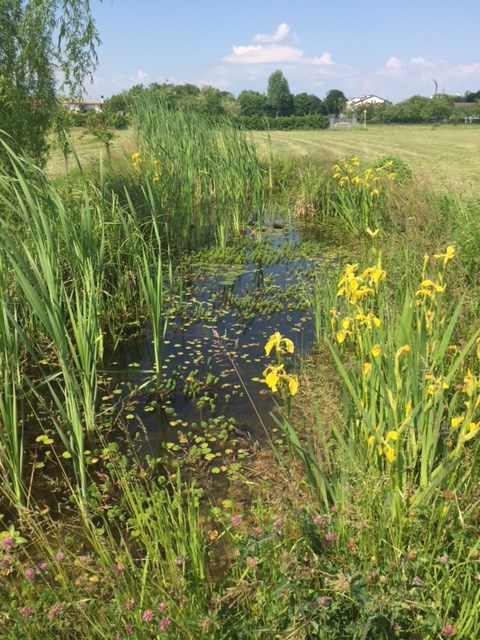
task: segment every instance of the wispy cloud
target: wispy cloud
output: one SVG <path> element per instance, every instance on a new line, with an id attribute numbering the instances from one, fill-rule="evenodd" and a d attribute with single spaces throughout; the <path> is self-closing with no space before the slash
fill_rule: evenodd
<path id="1" fill-rule="evenodd" d="M 303 58 L 303 53 L 300 49 L 287 45 L 279 45 L 273 44 L 266 46 L 258 44 L 257 45 L 237 46 L 233 46 L 233 54 L 223 57 L 223 61 L 235 64 L 258 64 L 271 63 L 294 62 L 300 62 Z"/>

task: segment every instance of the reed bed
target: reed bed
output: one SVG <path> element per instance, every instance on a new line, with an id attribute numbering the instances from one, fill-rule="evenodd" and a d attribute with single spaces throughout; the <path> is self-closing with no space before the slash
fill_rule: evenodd
<path id="1" fill-rule="evenodd" d="M 147 94 L 135 102 L 133 113 L 133 125 L 138 142 L 138 151 L 131 156 L 136 169 L 143 179 L 147 178 L 148 190 L 145 196 L 149 209 L 166 218 L 173 239 L 187 247 L 192 245 L 192 236 L 198 242 L 202 237 L 226 239 L 230 233 L 238 234 L 248 221 L 261 219 L 265 205 L 264 178 L 253 142 L 228 119 L 209 120 L 194 113 L 173 111 L 157 96 Z"/>

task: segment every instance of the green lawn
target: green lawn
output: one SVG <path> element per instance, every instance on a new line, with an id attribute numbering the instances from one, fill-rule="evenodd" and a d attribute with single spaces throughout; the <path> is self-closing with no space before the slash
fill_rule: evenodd
<path id="1" fill-rule="evenodd" d="M 362 161 L 371 161 L 385 154 L 403 159 L 409 165 L 419 178 L 427 180 L 435 187 L 470 194 L 480 192 L 480 128 L 474 125 L 456 126 L 411 126 L 390 125 L 386 126 L 371 126 L 366 129 L 311 131 L 273 131 L 268 135 L 262 132 L 254 132 L 253 136 L 263 154 L 270 144 L 274 153 L 313 157 L 332 162 L 345 157 L 356 155 Z M 82 136 L 83 130 L 74 130 L 75 149 L 82 163 L 105 157 L 105 146 L 90 136 Z M 132 130 L 118 131 L 112 145 L 112 155 L 128 154 L 136 150 Z M 59 150 L 53 149 L 46 171 L 54 176 L 64 172 L 63 159 Z"/>
<path id="2" fill-rule="evenodd" d="M 72 135 L 73 145 L 80 162 L 83 164 L 98 160 L 102 157 L 104 161 L 106 157 L 106 152 L 105 145 L 97 140 L 91 135 L 85 135 L 85 129 L 81 128 L 74 128 Z M 116 131 L 114 139 L 111 146 L 112 157 L 124 155 L 130 155 L 135 149 L 135 144 L 132 129 Z M 46 172 L 52 176 L 59 175 L 64 175 L 65 170 L 63 157 L 61 151 L 56 148 L 52 141 L 51 153 L 46 168 Z M 74 167 L 75 163 L 75 159 L 70 155 L 69 162 L 70 167 Z"/>
<path id="3" fill-rule="evenodd" d="M 356 156 L 362 161 L 369 161 L 383 155 L 395 156 L 407 162 L 418 177 L 429 180 L 436 188 L 452 189 L 464 193 L 480 191 L 480 127 L 474 126 L 411 126 L 390 125 L 386 126 L 371 126 L 366 129 L 311 131 L 272 131 L 269 136 L 273 152 L 277 153 L 314 156 L 332 162 L 345 157 Z M 254 136 L 262 152 L 268 148 L 267 135 L 257 131 Z"/>

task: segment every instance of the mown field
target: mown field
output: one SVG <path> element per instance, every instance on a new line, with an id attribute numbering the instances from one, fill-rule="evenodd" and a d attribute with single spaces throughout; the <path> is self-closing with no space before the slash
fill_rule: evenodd
<path id="1" fill-rule="evenodd" d="M 309 156 L 332 163 L 344 157 L 356 156 L 366 163 L 384 155 L 393 155 L 405 161 L 420 179 L 426 180 L 436 188 L 459 190 L 466 194 L 476 194 L 480 189 L 478 179 L 480 172 L 480 126 L 412 126 L 392 125 L 388 126 L 370 126 L 366 129 L 314 131 L 273 131 L 268 136 L 262 132 L 254 132 L 253 136 L 261 154 L 271 152 L 276 155 Z M 92 137 L 84 136 L 80 129 L 73 133 L 75 149 L 81 162 L 96 160 L 101 154 L 105 157 L 105 147 Z M 112 153 L 118 156 L 124 153 L 128 155 L 136 149 L 132 130 L 118 131 L 112 145 Z M 46 171 L 52 175 L 64 172 L 63 159 L 59 150 L 53 149 Z"/>
<path id="2" fill-rule="evenodd" d="M 419 178 L 427 179 L 436 187 L 478 191 L 478 177 L 480 170 L 480 128 L 467 126 L 413 126 L 389 125 L 387 126 L 371 126 L 366 129 L 314 131 L 271 132 L 269 138 L 274 153 L 302 155 L 309 155 L 334 161 L 340 158 L 355 156 L 366 162 L 371 161 L 380 156 L 386 155 L 399 157 L 409 165 Z M 254 137 L 261 151 L 266 151 L 268 147 L 264 134 L 256 133 Z"/>

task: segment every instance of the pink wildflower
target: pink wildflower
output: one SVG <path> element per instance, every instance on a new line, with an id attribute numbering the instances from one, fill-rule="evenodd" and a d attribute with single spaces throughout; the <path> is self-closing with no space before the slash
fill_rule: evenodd
<path id="1" fill-rule="evenodd" d="M 170 624 L 170 619 L 165 617 L 164 617 L 160 619 L 159 626 L 161 631 L 166 631 L 168 628 Z"/>
<path id="2" fill-rule="evenodd" d="M 456 632 L 455 628 L 453 624 L 448 623 L 446 624 L 445 624 L 442 630 L 442 635 L 445 637 L 452 637 Z"/>

